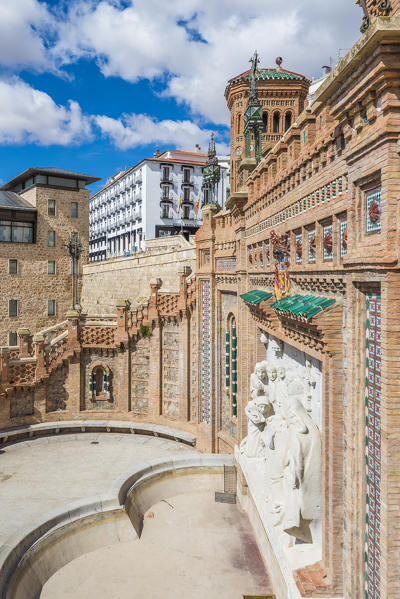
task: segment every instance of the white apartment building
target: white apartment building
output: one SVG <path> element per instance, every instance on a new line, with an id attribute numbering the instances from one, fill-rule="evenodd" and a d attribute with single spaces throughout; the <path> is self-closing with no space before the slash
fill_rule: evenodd
<path id="1" fill-rule="evenodd" d="M 201 191 L 204 167 L 208 155 L 199 151 L 191 152 L 172 150 L 161 154 L 157 151 L 152 159 L 145 159 L 136 165 L 116 175 L 99 191 L 90 198 L 89 261 L 103 260 L 110 257 L 129 255 L 144 250 L 146 239 L 181 233 L 187 237 L 194 234 L 202 223 L 201 200 Z M 221 178 L 218 188 L 218 202 L 224 207 L 226 197 L 227 177 L 227 170 L 223 164 L 221 168 Z"/>

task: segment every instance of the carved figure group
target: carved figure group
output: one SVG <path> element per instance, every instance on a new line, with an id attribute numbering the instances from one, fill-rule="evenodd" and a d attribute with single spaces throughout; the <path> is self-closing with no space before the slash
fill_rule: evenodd
<path id="1" fill-rule="evenodd" d="M 266 478 L 265 483 L 265 494 L 273 525 L 279 526 L 287 533 L 305 542 L 312 542 L 315 525 L 321 516 L 321 439 L 319 430 L 304 406 L 309 391 L 300 377 L 289 372 L 282 366 L 263 361 L 256 364 L 255 369 L 250 378 L 250 399 L 245 409 L 248 420 L 248 436 L 241 442 L 240 451 L 247 458 L 262 460 L 265 465 Z"/>

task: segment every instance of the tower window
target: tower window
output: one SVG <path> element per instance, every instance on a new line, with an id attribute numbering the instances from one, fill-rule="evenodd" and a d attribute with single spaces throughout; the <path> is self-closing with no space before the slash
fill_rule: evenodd
<path id="1" fill-rule="evenodd" d="M 292 116 L 291 112 L 287 112 L 285 116 L 285 131 L 286 131 L 290 128 L 292 120 Z"/>
<path id="2" fill-rule="evenodd" d="M 268 125 L 268 114 L 269 113 L 265 112 L 263 114 L 263 129 L 262 129 L 264 133 L 267 131 Z"/>
<path id="3" fill-rule="evenodd" d="M 278 133 L 280 129 L 280 116 L 279 112 L 275 112 L 273 116 L 273 131 L 274 133 Z"/>

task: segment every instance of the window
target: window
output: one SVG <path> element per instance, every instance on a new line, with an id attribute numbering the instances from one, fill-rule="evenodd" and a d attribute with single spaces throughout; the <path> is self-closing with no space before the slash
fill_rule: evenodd
<path id="1" fill-rule="evenodd" d="M 164 167 L 166 166 L 162 167 L 162 180 L 167 181 L 169 181 L 169 167 Z"/>
<path id="2" fill-rule="evenodd" d="M 292 116 L 291 112 L 287 112 L 285 116 L 285 131 L 286 131 L 290 128 L 292 120 Z"/>
<path id="3" fill-rule="evenodd" d="M 48 202 L 48 215 L 51 216 L 55 216 L 56 214 L 56 201 L 54 200 L 49 199 Z"/>
<path id="4" fill-rule="evenodd" d="M 185 187 L 183 191 L 184 191 L 184 201 L 190 201 L 190 189 L 186 187 Z"/>
<path id="5" fill-rule="evenodd" d="M 51 247 L 55 247 L 56 243 L 56 232 L 52 230 L 49 230 L 48 233 L 48 246 Z"/>
<path id="6" fill-rule="evenodd" d="M 9 346 L 17 346 L 18 344 L 17 333 L 13 331 L 14 332 L 9 332 L 8 339 Z"/>
<path id="7" fill-rule="evenodd" d="M 18 272 L 18 260 L 16 259 L 9 259 L 9 274 L 17 274 Z"/>
<path id="8" fill-rule="evenodd" d="M 14 299 L 10 299 L 9 302 L 9 317 L 17 317 L 18 315 L 18 300 Z"/>
<path id="9" fill-rule="evenodd" d="M 185 219 L 189 219 L 190 217 L 190 206 L 185 205 L 183 208 L 183 218 Z"/>
<path id="10" fill-rule="evenodd" d="M 71 202 L 71 218 L 78 218 L 78 202 Z"/>
<path id="11" fill-rule="evenodd" d="M 162 188 L 162 196 L 164 199 L 168 199 L 169 197 L 169 190 L 168 186 L 164 185 Z"/>
<path id="12" fill-rule="evenodd" d="M 169 206 L 167 205 L 162 205 L 161 218 L 169 218 Z"/>
<path id="13" fill-rule="evenodd" d="M 274 133 L 278 133 L 280 128 L 280 116 L 278 112 L 275 112 L 273 116 L 273 131 Z"/>
<path id="14" fill-rule="evenodd" d="M 268 114 L 269 113 L 265 112 L 263 114 L 263 126 L 262 131 L 265 133 L 267 131 L 268 125 Z"/>
<path id="15" fill-rule="evenodd" d="M 55 316 L 56 312 L 56 304 L 55 300 L 48 300 L 48 316 Z"/>
<path id="16" fill-rule="evenodd" d="M 190 169 L 186 168 L 185 167 L 183 171 L 184 175 L 184 183 L 190 183 Z"/>
<path id="17" fill-rule="evenodd" d="M 34 239 L 34 223 L 24 222 L 18 222 L 12 221 L 0 220 L 0 242 L 29 243 L 33 243 Z"/>
<path id="18" fill-rule="evenodd" d="M 236 417 L 237 415 L 237 347 L 236 324 L 235 318 L 231 313 L 228 318 L 226 334 L 226 371 L 225 375 L 226 381 L 226 388 L 231 398 L 231 416 Z"/>
<path id="19" fill-rule="evenodd" d="M 54 275 L 55 273 L 56 275 L 56 263 L 54 260 L 50 260 L 49 262 L 48 260 L 48 274 Z"/>

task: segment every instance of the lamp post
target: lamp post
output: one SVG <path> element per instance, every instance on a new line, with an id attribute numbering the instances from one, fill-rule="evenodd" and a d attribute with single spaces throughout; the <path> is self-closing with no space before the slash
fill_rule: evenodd
<path id="1" fill-rule="evenodd" d="M 202 187 L 203 195 L 202 206 L 209 204 L 218 204 L 218 184 L 220 180 L 220 168 L 218 161 L 213 134 L 212 133 L 208 151 L 208 158 L 203 173 L 203 180 Z"/>
<path id="2" fill-rule="evenodd" d="M 81 243 L 79 242 L 78 233 L 73 231 L 70 235 L 69 243 L 64 246 L 68 251 L 71 258 L 72 264 L 72 276 L 73 280 L 72 299 L 72 307 L 73 311 L 79 304 L 78 297 L 78 283 L 79 261 L 83 248 Z"/>

